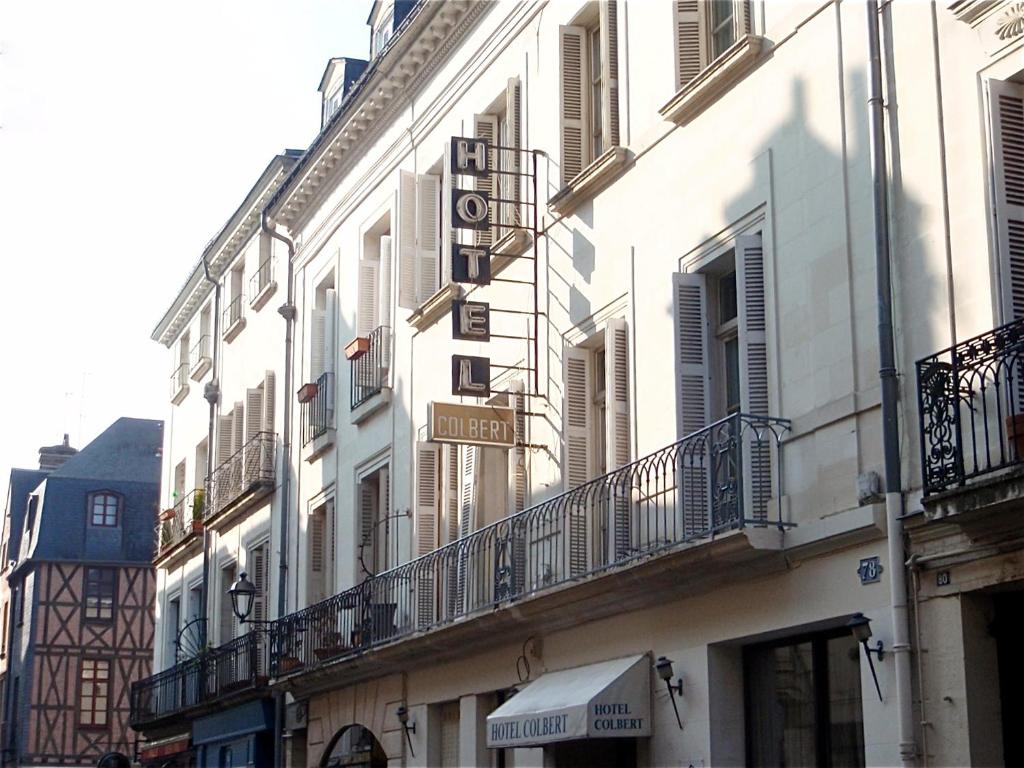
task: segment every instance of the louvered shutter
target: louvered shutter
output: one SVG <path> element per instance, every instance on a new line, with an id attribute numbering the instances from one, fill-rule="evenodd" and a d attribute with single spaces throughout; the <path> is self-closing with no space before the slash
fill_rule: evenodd
<path id="1" fill-rule="evenodd" d="M 485 114 L 474 115 L 474 137 L 486 140 L 491 147 L 498 144 L 498 120 L 495 115 Z M 473 178 L 475 190 L 486 193 L 492 199 L 500 196 L 500 188 L 504 186 L 502 176 L 490 172 L 487 176 L 478 176 Z M 475 245 L 490 246 L 494 241 L 494 226 L 488 229 L 474 231 Z M 488 168 L 493 170 L 493 151 L 488 152 L 487 163 Z M 492 226 L 495 220 L 493 204 L 490 213 Z"/>
<path id="2" fill-rule="evenodd" d="M 417 304 L 424 302 L 436 292 L 439 286 L 438 272 L 440 244 L 440 180 L 437 176 L 427 174 L 417 177 L 417 269 L 416 273 L 417 287 Z"/>
<path id="3" fill-rule="evenodd" d="M 600 3 L 600 36 L 603 49 L 601 59 L 603 87 L 602 96 L 605 102 L 602 106 L 603 134 L 607 138 L 608 146 L 620 146 L 618 63 L 618 37 L 617 4 L 616 0 L 607 0 Z"/>
<path id="4" fill-rule="evenodd" d="M 708 320 L 706 280 L 704 274 L 674 274 L 673 293 L 675 328 L 675 359 L 677 410 L 677 430 L 680 438 L 693 434 L 708 425 L 710 418 L 709 407 Z M 710 458 L 702 443 L 697 443 L 680 452 L 677 469 L 678 508 L 677 517 L 687 538 L 702 535 L 707 532 L 710 496 L 708 470 Z"/>
<path id="5" fill-rule="evenodd" d="M 228 414 L 219 416 L 218 422 L 216 465 L 215 469 L 228 461 L 233 452 L 232 448 L 233 440 L 233 425 L 234 419 L 233 414 L 229 412 Z"/>
<path id="6" fill-rule="evenodd" d="M 399 180 L 398 241 L 399 263 L 398 268 L 399 290 L 398 304 L 402 307 L 414 310 L 418 305 L 417 292 L 416 197 L 416 176 L 410 172 L 401 170 Z"/>
<path id="7" fill-rule="evenodd" d="M 232 427 L 232 446 L 233 456 L 229 473 L 228 489 L 229 497 L 224 500 L 228 501 L 238 495 L 243 489 L 245 477 L 245 457 L 243 453 L 243 448 L 245 444 L 245 425 L 244 420 L 245 408 L 243 402 L 236 402 L 232 411 L 233 418 Z"/>
<path id="8" fill-rule="evenodd" d="M 445 519 L 446 545 L 458 540 L 460 535 L 459 522 L 459 513 L 461 504 L 460 491 L 460 445 L 448 444 L 442 448 L 444 463 L 444 491 L 443 498 Z M 445 576 L 446 588 L 443 593 L 446 603 L 443 614 L 449 618 L 455 617 L 458 598 L 458 562 L 456 557 L 450 555 L 446 560 Z"/>
<path id="9" fill-rule="evenodd" d="M 586 125 L 587 115 L 587 90 L 584 86 L 588 81 L 585 52 L 587 32 L 585 28 L 574 26 L 561 26 L 559 30 L 560 48 L 560 103 L 561 161 L 561 186 L 565 186 L 582 171 L 589 153 L 589 132 Z"/>
<path id="10" fill-rule="evenodd" d="M 439 504 L 438 494 L 439 486 L 439 465 L 440 453 L 438 445 L 427 442 L 417 442 L 416 450 L 416 556 L 428 555 L 437 545 L 437 523 Z M 429 569 L 421 569 L 415 587 L 417 594 L 417 617 L 416 626 L 421 629 L 431 626 L 434 622 L 434 613 L 435 601 L 433 576 Z"/>
<path id="11" fill-rule="evenodd" d="M 323 350 L 323 371 L 332 373 L 336 370 L 337 330 L 338 315 L 339 311 L 338 306 L 337 291 L 333 289 L 326 289 L 325 296 Z"/>
<path id="12" fill-rule="evenodd" d="M 708 42 L 703 31 L 703 17 L 699 0 L 673 0 L 673 21 L 676 55 L 676 89 L 681 89 L 696 77 L 709 64 Z"/>
<path id="13" fill-rule="evenodd" d="M 245 441 L 244 420 L 244 416 L 245 408 L 243 402 L 236 402 L 232 411 L 233 422 L 232 423 L 232 452 L 235 453 L 243 447 Z"/>
<path id="14" fill-rule="evenodd" d="M 263 429 L 263 424 L 262 422 L 264 410 L 263 403 L 263 391 L 259 388 L 246 389 L 246 406 L 247 420 L 245 426 L 245 439 L 247 443 L 259 434 Z"/>
<path id="15" fill-rule="evenodd" d="M 461 448 L 461 463 L 459 497 L 460 501 L 459 516 L 459 536 L 462 541 L 458 549 L 458 592 L 457 603 L 459 612 L 467 611 L 473 607 L 470 603 L 473 598 L 473 585 L 468 583 L 471 577 L 469 571 L 471 565 L 466 540 L 476 527 L 481 453 L 478 447 L 464 444 Z"/>
<path id="16" fill-rule="evenodd" d="M 1003 322 L 1024 318 L 1024 86 L 1009 82 L 989 80 L 992 113 L 995 214 L 1003 299 Z"/>
<path id="17" fill-rule="evenodd" d="M 368 337 L 375 328 L 378 314 L 377 304 L 379 296 L 378 274 L 379 264 L 377 260 L 365 258 L 359 261 L 358 270 L 358 300 L 357 323 L 357 335 L 361 337 Z"/>
<path id="18" fill-rule="evenodd" d="M 307 602 L 310 606 L 326 598 L 325 583 L 325 565 L 324 561 L 325 545 L 325 516 L 322 509 L 318 509 L 308 517 L 309 531 L 308 539 L 309 585 L 309 594 Z"/>
<path id="19" fill-rule="evenodd" d="M 749 0 L 738 0 L 735 4 L 738 24 L 739 36 L 753 33 L 754 23 L 752 2 Z"/>
<path id="20" fill-rule="evenodd" d="M 235 618 L 228 590 L 236 578 L 235 566 L 221 569 L 222 590 L 219 599 L 219 639 L 221 644 L 227 643 L 235 637 Z"/>
<path id="21" fill-rule="evenodd" d="M 630 420 L 628 329 L 625 319 L 617 318 L 608 321 L 605 331 L 605 380 L 607 465 L 611 471 L 629 464 L 631 455 Z M 634 548 L 631 517 L 632 477 L 627 470 L 614 474 L 608 489 L 612 496 L 612 530 L 614 538 L 611 549 L 617 559 L 628 555 Z"/>
<path id="22" fill-rule="evenodd" d="M 522 156 L 520 151 L 522 147 L 522 120 L 521 87 L 519 78 L 509 78 L 506 89 L 506 132 L 508 145 L 513 148 L 505 152 L 504 170 L 515 174 L 522 173 Z M 520 202 L 523 181 L 519 175 L 500 177 L 506 180 L 503 197 L 515 202 L 505 204 L 503 210 L 507 211 L 504 223 L 515 226 L 522 225 L 522 210 Z"/>
<path id="23" fill-rule="evenodd" d="M 380 325 L 390 329 L 391 323 L 391 292 L 392 270 L 392 252 L 393 244 L 391 236 L 385 235 L 380 238 L 380 255 L 378 281 L 379 292 L 378 301 Z M 386 365 L 390 354 L 390 344 L 385 347 L 385 354 Z"/>
<path id="24" fill-rule="evenodd" d="M 324 591 L 327 596 L 334 594 L 337 551 L 337 527 L 335 503 L 333 499 L 326 503 L 324 510 L 326 535 L 325 540 L 324 571 Z"/>
<path id="25" fill-rule="evenodd" d="M 378 573 L 389 569 L 394 563 L 390 549 L 392 544 L 391 527 L 389 470 L 385 467 L 377 471 L 377 491 L 376 508 L 377 512 L 376 525 L 377 550 L 376 561 Z"/>
<path id="26" fill-rule="evenodd" d="M 359 482 L 358 517 L 360 537 L 360 555 L 362 568 L 366 575 L 375 575 L 379 570 L 379 565 L 376 560 L 377 538 L 379 531 L 377 524 L 377 495 L 372 483 L 367 480 Z"/>
<path id="27" fill-rule="evenodd" d="M 267 621 L 268 592 L 269 581 L 267 571 L 266 546 L 261 546 L 252 550 L 251 576 L 255 590 L 251 618 L 256 622 Z"/>
<path id="28" fill-rule="evenodd" d="M 591 433 L 592 420 L 590 402 L 590 394 L 592 390 L 590 356 L 588 350 L 567 346 L 564 352 L 564 395 L 563 416 L 565 445 L 563 467 L 565 490 L 570 490 L 587 481 L 593 464 L 592 455 L 593 440 Z M 588 495 L 583 493 L 568 497 L 568 515 L 567 560 L 572 577 L 588 571 L 587 524 Z"/>
<path id="29" fill-rule="evenodd" d="M 263 429 L 268 432 L 273 433 L 275 429 L 276 387 L 276 373 L 270 369 L 265 372 L 263 387 Z"/>
<path id="30" fill-rule="evenodd" d="M 511 383 L 511 401 L 515 411 L 515 437 L 516 447 L 510 451 L 512 462 L 511 474 L 513 478 L 512 505 L 513 513 L 522 512 L 526 507 L 528 495 L 527 455 L 526 402 L 523 382 L 517 379 Z M 526 587 L 527 540 L 527 521 L 521 516 L 513 522 L 511 530 L 512 544 L 512 595 L 524 594 Z"/>
<path id="31" fill-rule="evenodd" d="M 313 309 L 311 313 L 310 328 L 310 340 L 309 351 L 310 355 L 309 376 L 311 382 L 315 382 L 325 370 L 324 351 L 326 312 L 322 309 Z"/>
<path id="32" fill-rule="evenodd" d="M 765 275 L 761 234 L 738 236 L 735 249 L 737 271 L 741 389 L 741 409 L 743 413 L 755 416 L 767 416 L 769 408 L 765 290 Z M 745 430 L 742 439 L 744 466 L 744 518 L 763 520 L 767 512 L 767 504 L 772 494 L 771 483 L 771 446 L 766 434 L 764 440 L 759 440 L 759 430 Z"/>

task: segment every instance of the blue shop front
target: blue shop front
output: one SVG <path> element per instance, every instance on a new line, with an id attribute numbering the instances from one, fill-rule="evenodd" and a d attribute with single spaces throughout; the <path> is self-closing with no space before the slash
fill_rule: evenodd
<path id="1" fill-rule="evenodd" d="M 193 722 L 192 735 L 196 764 L 202 768 L 243 768 L 247 766 L 272 768 L 274 755 L 273 731 L 274 719 L 274 705 L 272 699 L 259 699 L 197 719 Z"/>

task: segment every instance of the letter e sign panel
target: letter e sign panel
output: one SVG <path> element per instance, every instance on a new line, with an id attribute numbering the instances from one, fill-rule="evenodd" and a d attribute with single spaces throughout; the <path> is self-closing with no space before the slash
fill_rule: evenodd
<path id="1" fill-rule="evenodd" d="M 459 340 L 469 340 L 485 342 L 490 341 L 489 308 L 489 303 L 460 300 L 453 300 L 452 304 L 453 338 Z"/>

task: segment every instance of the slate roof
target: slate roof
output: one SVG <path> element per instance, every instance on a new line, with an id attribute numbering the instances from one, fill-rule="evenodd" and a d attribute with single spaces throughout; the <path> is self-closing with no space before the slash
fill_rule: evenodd
<path id="1" fill-rule="evenodd" d="M 9 522 L 4 524 L 10 524 L 8 556 L 13 559 L 16 555 L 20 548 L 21 537 L 28 498 L 32 491 L 36 489 L 48 474 L 46 470 L 13 468 L 10 473 L 8 489 L 7 513 L 10 517 Z"/>

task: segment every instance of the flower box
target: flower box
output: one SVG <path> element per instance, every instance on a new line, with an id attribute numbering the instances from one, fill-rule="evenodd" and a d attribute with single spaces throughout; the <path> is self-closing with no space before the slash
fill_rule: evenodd
<path id="1" fill-rule="evenodd" d="M 345 353 L 346 357 L 350 362 L 358 359 L 370 349 L 371 343 L 369 337 L 357 337 L 345 347 Z"/>
<path id="2" fill-rule="evenodd" d="M 311 382 L 303 385 L 298 391 L 298 399 L 299 403 L 306 403 L 312 400 L 316 395 L 318 391 L 318 386 L 316 382 Z"/>
<path id="3" fill-rule="evenodd" d="M 175 515 L 175 511 L 173 508 L 169 508 L 162 511 L 159 517 L 160 522 L 164 522 L 169 521 L 173 519 Z"/>
<path id="4" fill-rule="evenodd" d="M 191 520 L 191 529 L 193 533 L 201 533 L 203 530 L 203 522 L 199 520 Z"/>
<path id="5" fill-rule="evenodd" d="M 279 674 L 286 674 L 302 667 L 302 662 L 298 657 L 292 656 L 283 656 L 278 658 L 277 663 Z"/>

